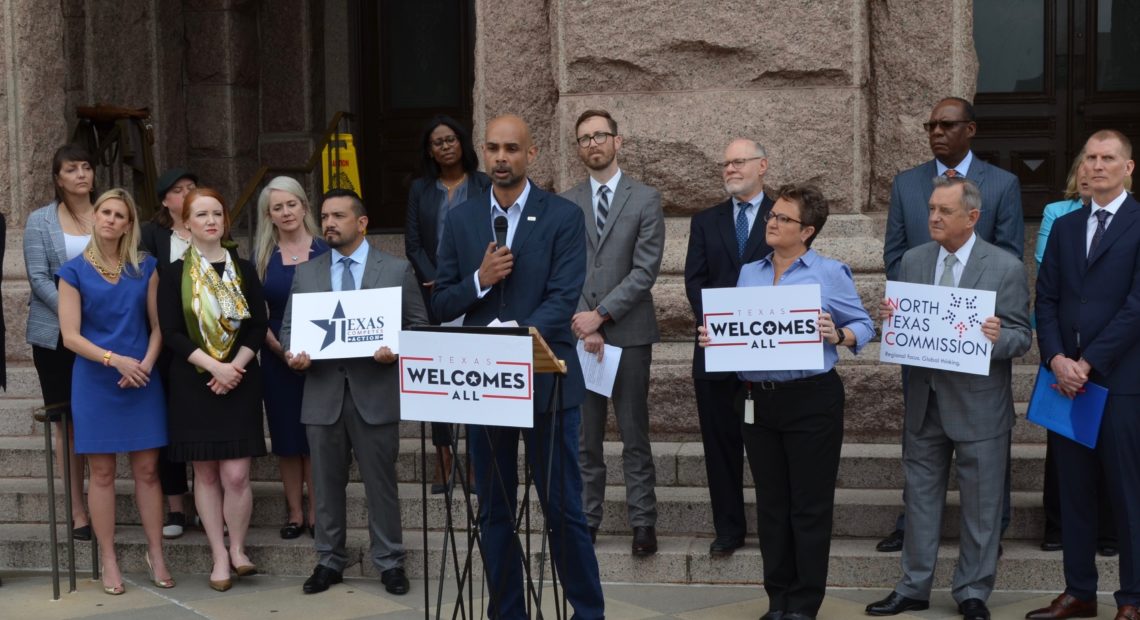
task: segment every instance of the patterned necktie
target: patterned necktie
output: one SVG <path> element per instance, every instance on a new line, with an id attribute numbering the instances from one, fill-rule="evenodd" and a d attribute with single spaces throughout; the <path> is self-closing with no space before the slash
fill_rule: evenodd
<path id="1" fill-rule="evenodd" d="M 959 176 L 959 174 L 955 169 L 949 168 L 951 169 L 947 169 L 944 173 L 944 177 L 945 176 L 949 178 L 953 178 Z"/>
<path id="2" fill-rule="evenodd" d="M 953 268 L 956 263 L 957 265 L 958 260 L 954 254 L 948 254 L 944 260 L 944 269 L 937 286 L 955 287 L 956 286 L 954 278 Z"/>
<path id="3" fill-rule="evenodd" d="M 743 258 L 745 246 L 749 235 L 749 229 L 747 215 L 747 211 L 751 204 L 747 202 L 738 203 L 739 208 L 735 223 L 736 233 L 736 237 L 738 248 L 738 258 Z"/>
<path id="4" fill-rule="evenodd" d="M 608 195 L 609 190 L 608 186 L 602 185 L 598 191 L 598 199 L 596 220 L 598 236 L 601 237 L 608 214 L 608 210 L 610 205 Z"/>
<path id="5" fill-rule="evenodd" d="M 356 286 L 353 275 L 350 268 L 354 262 L 351 257 L 343 257 L 338 261 L 342 264 L 341 291 L 347 291 L 356 290 Z"/>
<path id="6" fill-rule="evenodd" d="M 1090 244 L 1088 253 L 1088 257 L 1092 256 L 1095 250 L 1105 234 L 1107 221 L 1110 214 L 1107 209 L 1101 208 L 1094 213 L 1098 220 L 1098 223 Z"/>

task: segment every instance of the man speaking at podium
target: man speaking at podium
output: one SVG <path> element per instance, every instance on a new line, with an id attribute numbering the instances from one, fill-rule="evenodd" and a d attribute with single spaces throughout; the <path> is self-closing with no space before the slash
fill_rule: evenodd
<path id="1" fill-rule="evenodd" d="M 584 281 L 586 260 L 583 216 L 575 204 L 538 188 L 528 181 L 525 171 L 539 152 L 523 119 L 508 114 L 488 121 L 484 146 L 484 162 L 493 184 L 492 191 L 467 201 L 449 213 L 439 255 L 432 307 L 440 321 L 450 321 L 464 314 L 467 326 L 485 326 L 495 320 L 536 327 L 558 358 L 567 364 L 560 403 L 552 403 L 554 381 L 552 375 L 536 375 L 534 385 L 535 419 L 533 429 L 523 431 L 548 530 L 559 579 L 578 619 L 604 618 L 604 607 L 597 562 L 582 508 L 582 482 L 578 463 L 580 407 L 586 393 L 570 325 Z M 483 557 L 490 597 L 488 615 L 493 618 L 526 618 L 521 548 L 514 529 L 518 482 L 517 474 L 518 428 L 470 425 L 468 430 L 478 496 Z M 558 422 L 552 460 L 549 454 L 551 422 Z M 560 406 L 556 421 L 546 412 Z M 549 490 L 547 463 L 552 461 Z"/>

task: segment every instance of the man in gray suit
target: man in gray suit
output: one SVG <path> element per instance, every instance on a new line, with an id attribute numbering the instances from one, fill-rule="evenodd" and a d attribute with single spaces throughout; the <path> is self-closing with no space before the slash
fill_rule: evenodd
<path id="1" fill-rule="evenodd" d="M 324 196 L 321 209 L 322 231 L 332 250 L 297 267 L 281 332 L 281 340 L 290 368 L 307 373 L 300 421 L 306 424 L 312 463 L 316 502 L 315 547 L 319 556 L 318 564 L 302 589 L 307 594 L 321 592 L 342 581 L 343 570 L 350 560 L 346 550 L 346 488 L 352 456 L 357 460 L 368 504 L 371 557 L 388 592 L 402 595 L 410 589 L 403 567 L 404 556 L 395 465 L 399 446 L 399 398 L 396 356 L 387 346 L 381 347 L 369 358 L 311 360 L 307 351 L 291 351 L 292 294 L 392 287 L 402 286 L 402 327 L 429 324 L 426 310 L 410 262 L 372 248 L 365 238 L 368 220 L 361 199 L 351 190 L 332 190 Z M 396 324 L 385 328 L 400 329 Z"/>
<path id="2" fill-rule="evenodd" d="M 979 188 L 982 198 L 981 214 L 974 230 L 979 238 L 1010 253 L 1020 261 L 1024 257 L 1024 227 L 1019 182 L 1015 176 L 976 157 L 971 150 L 971 141 L 976 132 L 975 113 L 971 103 L 961 98 L 949 97 L 937 103 L 924 127 L 934 159 L 898 174 L 893 181 L 884 246 L 884 261 L 887 280 L 897 279 L 900 261 L 904 253 L 931 240 L 927 225 L 927 204 L 933 190 L 932 179 L 940 176 L 969 178 Z M 902 547 L 906 520 L 901 514 L 896 522 L 895 530 L 877 545 L 878 550 L 884 552 L 899 551 Z M 1008 480 L 1003 511 L 1003 530 L 1009 519 Z"/>
<path id="3" fill-rule="evenodd" d="M 602 359 L 606 343 L 623 349 L 612 394 L 614 411 L 623 444 L 622 461 L 627 498 L 629 523 L 633 530 L 632 553 L 636 556 L 648 556 L 657 552 L 655 526 L 657 517 L 654 464 L 650 446 L 647 402 L 652 345 L 660 340 L 651 290 L 658 275 L 663 253 L 665 230 L 659 192 L 622 173 L 616 160 L 622 144 L 615 119 L 605 110 L 587 110 L 576 120 L 576 138 L 579 156 L 589 171 L 589 178 L 562 195 L 581 207 L 586 224 L 587 272 L 576 314 L 572 318 L 573 333 L 584 342 L 584 349 Z M 606 478 L 603 447 L 607 415 L 607 398 L 589 391 L 582 406 L 582 431 L 579 458 L 583 481 L 583 503 L 592 540 L 595 536 L 602 520 Z"/>
<path id="4" fill-rule="evenodd" d="M 993 346 L 988 376 L 910 366 L 907 375 L 903 457 L 908 531 L 902 552 L 903 577 L 889 596 L 866 607 L 868 615 L 881 616 L 928 609 L 951 459 L 955 458 L 961 501 L 960 553 L 951 591 L 965 620 L 987 620 L 991 617 L 985 603 L 994 585 L 1000 538 L 1004 485 L 1014 413 L 1011 382 L 1012 358 L 1023 354 L 1030 346 L 1027 279 L 1022 262 L 980 238 L 975 229 L 981 214 L 982 197 L 975 184 L 964 178 L 937 177 L 929 204 L 929 233 L 934 240 L 904 253 L 900 262 L 897 281 L 996 291 L 995 315 L 984 320 L 980 329 Z M 884 298 L 879 318 L 890 318 L 891 307 Z"/>

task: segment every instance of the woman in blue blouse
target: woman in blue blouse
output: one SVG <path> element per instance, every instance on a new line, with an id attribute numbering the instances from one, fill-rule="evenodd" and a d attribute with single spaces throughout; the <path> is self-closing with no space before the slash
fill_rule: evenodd
<path id="1" fill-rule="evenodd" d="M 824 341 L 824 369 L 739 372 L 754 412 L 751 420 L 746 416 L 741 430 L 757 492 L 758 528 L 770 612 L 761 618 L 778 618 L 797 613 L 799 618 L 814 618 L 822 603 L 826 587 L 836 481 L 843 435 L 844 388 L 834 367 L 838 358 L 837 347 L 846 346 L 857 352 L 875 335 L 875 328 L 856 291 L 851 271 L 844 263 L 819 255 L 809 247 L 828 219 L 828 204 L 819 191 L 812 186 L 787 185 L 778 189 L 778 198 L 766 217 L 765 240 L 774 250 L 765 258 L 742 266 L 737 287 L 768 287 L 785 285 L 820 284 L 821 308 L 817 326 Z M 710 341 L 701 326 L 699 341 L 705 347 Z"/>

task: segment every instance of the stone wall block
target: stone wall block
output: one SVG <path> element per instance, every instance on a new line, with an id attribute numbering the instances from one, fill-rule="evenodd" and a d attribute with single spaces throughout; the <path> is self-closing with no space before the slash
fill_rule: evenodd
<path id="1" fill-rule="evenodd" d="M 247 86 L 256 84 L 258 75 L 257 26 L 254 14 L 234 11 L 186 11 L 185 15 L 187 49 L 187 76 L 190 83 L 234 84 Z"/>
<path id="2" fill-rule="evenodd" d="M 306 95 L 311 89 L 310 83 L 312 47 L 310 25 L 307 19 L 308 0 L 284 0 L 274 4 L 273 10 L 262 11 L 260 15 L 260 56 L 270 61 L 260 65 L 260 77 L 262 96 L 262 130 L 266 132 L 293 132 L 309 130 L 309 99 Z"/>
<path id="3" fill-rule="evenodd" d="M 31 348 L 26 342 L 26 328 L 30 290 L 27 279 L 4 282 L 2 294 L 5 325 L 5 353 L 8 364 L 19 361 L 31 361 Z"/>
<path id="4" fill-rule="evenodd" d="M 272 141 L 261 140 L 260 157 L 262 164 L 272 167 L 292 167 L 304 164 L 312 154 L 315 145 L 313 139 L 298 137 L 291 139 L 276 139 Z"/>
<path id="5" fill-rule="evenodd" d="M 767 1 L 714 9 L 704 0 L 680 0 L 663 4 L 657 0 L 603 3 L 580 0 L 560 0 L 560 49 L 564 65 L 559 86 L 563 92 L 581 93 L 803 86 L 830 86 L 851 84 L 856 77 L 851 0 L 827 0 L 800 3 Z M 755 26 L 742 25 L 743 20 Z"/>
<path id="6" fill-rule="evenodd" d="M 86 0 L 64 0 L 61 2 L 62 14 L 65 18 L 81 18 L 85 16 L 86 4 Z"/>
<path id="7" fill-rule="evenodd" d="M 85 73 L 86 41 L 85 36 L 86 20 L 81 13 L 76 17 L 69 17 L 65 20 L 64 45 L 68 68 L 64 88 L 68 90 L 82 89 L 85 85 Z"/>
<path id="8" fill-rule="evenodd" d="M 562 143 L 560 187 L 569 187 L 586 177 L 571 141 L 577 116 L 586 109 L 596 107 L 608 109 L 617 119 L 625 141 L 619 160 L 623 169 L 662 192 L 663 206 L 668 215 L 689 215 L 725 200 L 719 164 L 729 140 L 739 136 L 757 139 L 766 147 L 770 162 L 766 183 L 773 187 L 791 181 L 817 184 L 831 202 L 832 213 L 846 213 L 855 208 L 853 181 L 855 116 L 858 91 L 853 88 L 830 88 L 813 90 L 779 89 L 709 93 L 695 92 L 652 94 L 611 94 L 565 97 L 559 102 Z"/>
<path id="9" fill-rule="evenodd" d="M 230 157 L 234 155 L 234 144 L 232 139 L 234 116 L 234 89 L 226 84 L 191 84 L 187 86 L 187 121 L 189 154 L 193 159 L 205 156 L 220 157 Z"/>
<path id="10" fill-rule="evenodd" d="M 154 39 L 153 3 L 148 0 L 121 0 L 116 2 L 94 3 L 89 7 L 87 38 L 93 49 L 93 57 L 88 59 L 90 83 L 85 86 L 91 102 L 102 102 L 127 107 L 154 107 L 153 73 L 154 69 L 153 47 L 148 43 Z"/>
<path id="11" fill-rule="evenodd" d="M 232 125 L 233 147 L 234 154 L 238 156 L 256 158 L 259 138 L 258 123 L 260 115 L 258 90 L 254 87 L 241 87 L 233 86 L 232 91 L 233 115 L 230 121 Z"/>

